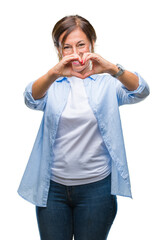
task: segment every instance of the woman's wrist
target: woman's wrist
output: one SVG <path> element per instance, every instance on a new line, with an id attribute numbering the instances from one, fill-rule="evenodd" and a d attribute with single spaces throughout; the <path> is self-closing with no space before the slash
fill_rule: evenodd
<path id="1" fill-rule="evenodd" d="M 111 63 L 109 66 L 107 73 L 112 74 L 110 75 L 114 75 L 117 74 L 119 70 L 117 66 Z"/>
<path id="2" fill-rule="evenodd" d="M 139 85 L 139 81 L 138 77 L 134 74 L 126 70 L 125 70 L 123 74 L 120 76 L 116 78 L 129 90 L 132 91 L 137 89 Z M 118 73 L 119 72 L 119 68 L 115 65 L 111 63 L 110 65 L 107 73 L 112 74 L 110 75 L 114 75 Z"/>
<path id="3" fill-rule="evenodd" d="M 58 76 L 57 73 L 56 75 L 53 69 L 50 69 L 46 74 L 46 76 L 48 80 L 48 81 L 53 82 L 61 76 Z"/>

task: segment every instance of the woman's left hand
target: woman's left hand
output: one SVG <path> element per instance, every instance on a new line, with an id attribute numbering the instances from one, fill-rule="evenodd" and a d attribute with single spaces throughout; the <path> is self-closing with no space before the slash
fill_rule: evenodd
<path id="1" fill-rule="evenodd" d="M 88 52 L 84 53 L 82 57 L 83 63 L 84 65 L 85 63 L 86 62 L 90 60 L 92 61 L 92 70 L 89 71 L 85 73 L 83 77 L 85 78 L 89 76 L 94 74 L 105 73 L 110 73 L 112 71 L 112 67 L 114 70 L 114 64 L 111 63 L 103 58 L 98 54 L 94 53 L 93 53 Z"/>
<path id="2" fill-rule="evenodd" d="M 119 71 L 117 66 L 106 60 L 99 55 L 95 53 L 94 53 L 87 52 L 83 54 L 82 59 L 83 63 L 90 60 L 92 61 L 92 70 L 86 72 L 83 76 L 83 78 L 85 78 L 91 75 L 101 73 L 108 73 L 112 75 L 116 74 Z M 133 91 L 137 89 L 139 85 L 139 78 L 135 74 L 130 72 L 126 70 L 123 75 L 122 74 L 119 78 L 119 80 L 129 91 Z"/>

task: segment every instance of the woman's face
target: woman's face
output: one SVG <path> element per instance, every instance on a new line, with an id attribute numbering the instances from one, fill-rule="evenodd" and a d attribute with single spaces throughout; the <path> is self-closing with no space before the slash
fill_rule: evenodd
<path id="1" fill-rule="evenodd" d="M 64 43 L 64 46 L 61 45 L 62 40 L 65 33 L 63 33 L 60 37 L 60 46 L 58 50 L 60 55 L 63 57 L 67 55 L 76 54 L 78 54 L 82 59 L 83 54 L 87 52 L 91 52 L 91 44 L 86 35 L 80 28 L 76 28 L 78 29 L 73 30 L 67 37 Z M 75 71 L 83 74 L 90 69 L 90 61 L 86 62 L 83 66 L 80 62 L 76 61 L 72 61 L 74 62 L 71 62 L 73 70 Z"/>

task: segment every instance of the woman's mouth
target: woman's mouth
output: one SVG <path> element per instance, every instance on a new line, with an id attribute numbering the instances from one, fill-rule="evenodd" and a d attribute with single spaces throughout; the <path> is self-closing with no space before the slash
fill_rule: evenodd
<path id="1" fill-rule="evenodd" d="M 73 61 L 72 64 L 75 65 L 81 65 L 79 61 Z"/>

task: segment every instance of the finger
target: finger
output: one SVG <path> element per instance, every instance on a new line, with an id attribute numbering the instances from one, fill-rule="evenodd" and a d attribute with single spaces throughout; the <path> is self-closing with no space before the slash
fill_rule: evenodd
<path id="1" fill-rule="evenodd" d="M 88 77 L 94 74 L 94 70 L 92 70 L 84 74 L 84 78 Z"/>
<path id="2" fill-rule="evenodd" d="M 84 78 L 84 75 L 80 74 L 80 73 L 73 71 L 71 71 L 71 75 L 74 76 L 75 76 L 82 79 Z"/>
<path id="3" fill-rule="evenodd" d="M 92 55 L 88 55 L 85 60 L 86 61 L 92 60 L 93 61 L 100 63 L 101 61 L 100 55 L 99 57 L 97 54 L 90 54 Z"/>
<path id="4" fill-rule="evenodd" d="M 85 53 L 84 53 L 82 57 L 83 63 L 84 65 L 87 60 L 88 56 L 89 56 L 93 53 L 87 52 Z"/>
<path id="5" fill-rule="evenodd" d="M 72 55 L 65 56 L 63 59 L 65 64 L 66 64 L 72 61 L 78 60 L 80 63 L 82 60 L 80 56 L 76 54 L 72 54 Z"/>

